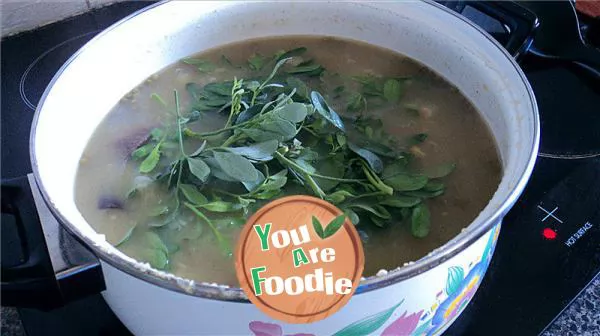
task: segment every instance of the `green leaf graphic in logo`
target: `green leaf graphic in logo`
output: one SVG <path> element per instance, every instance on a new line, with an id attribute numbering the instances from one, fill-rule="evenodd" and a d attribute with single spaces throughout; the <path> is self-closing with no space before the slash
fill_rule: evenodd
<path id="1" fill-rule="evenodd" d="M 448 269 L 448 275 L 447 279 L 446 292 L 448 296 L 452 295 L 454 293 L 459 289 L 464 278 L 464 271 L 462 267 L 458 266 L 453 266 Z"/>
<path id="2" fill-rule="evenodd" d="M 326 227 L 325 230 L 319 220 L 314 216 L 312 216 L 312 222 L 314 230 L 321 239 L 325 239 L 333 235 L 343 226 L 346 216 L 345 214 L 342 214 L 333 219 Z"/>
<path id="3" fill-rule="evenodd" d="M 390 317 L 396 309 L 402 304 L 404 300 L 390 308 L 379 313 L 369 316 L 350 325 L 335 333 L 333 336 L 344 336 L 365 335 L 370 334 L 381 327 Z"/>

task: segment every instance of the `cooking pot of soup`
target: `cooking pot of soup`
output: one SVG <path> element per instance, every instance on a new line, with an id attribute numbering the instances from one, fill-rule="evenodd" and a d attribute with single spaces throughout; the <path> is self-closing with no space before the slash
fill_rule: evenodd
<path id="1" fill-rule="evenodd" d="M 262 2 L 160 2 L 128 17 L 91 40 L 64 65 L 50 83 L 37 109 L 31 133 L 31 158 L 36 181 L 54 216 L 100 259 L 106 288 L 102 296 L 131 333 L 143 335 L 224 334 L 230 335 L 335 334 L 437 335 L 452 323 L 475 294 L 493 254 L 502 219 L 522 191 L 533 168 L 539 142 L 539 123 L 535 97 L 524 75 L 509 53 L 489 36 L 467 20 L 433 2 Z M 347 305 L 327 319 L 309 324 L 285 324 L 269 318 L 247 300 L 236 279 L 231 249 L 247 217 L 267 202 L 292 193 L 321 197 L 344 211 L 360 232 L 366 261 L 363 281 Z"/>

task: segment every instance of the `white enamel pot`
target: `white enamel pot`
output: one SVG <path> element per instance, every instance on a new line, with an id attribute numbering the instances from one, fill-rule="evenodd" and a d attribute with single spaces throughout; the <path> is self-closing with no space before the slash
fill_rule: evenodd
<path id="1" fill-rule="evenodd" d="M 510 55 L 487 34 L 465 19 L 432 2 L 385 2 L 381 3 L 337 2 L 199 2 L 183 1 L 157 4 L 133 15 L 114 25 L 88 43 L 62 67 L 47 89 L 37 109 L 31 135 L 31 156 L 35 178 L 50 209 L 68 231 L 85 243 L 101 259 L 106 286 L 102 296 L 130 331 L 139 335 L 278 335 L 299 333 L 320 335 L 341 334 L 437 335 L 446 329 L 460 313 L 475 293 L 490 261 L 503 217 L 522 191 L 533 168 L 539 141 L 539 123 L 535 99 L 525 76 Z M 327 319 L 311 324 L 284 324 L 269 318 L 248 302 L 239 288 L 225 288 L 212 284 L 196 283 L 153 269 L 126 256 L 112 246 L 85 221 L 74 202 L 74 185 L 79 159 L 93 131 L 120 98 L 148 76 L 184 57 L 217 46 L 251 38 L 283 35 L 329 35 L 363 41 L 399 52 L 417 60 L 431 68 L 458 87 L 476 106 L 491 129 L 498 146 L 503 166 L 503 178 L 493 198 L 476 219 L 454 239 L 425 257 L 381 276 L 366 279 L 346 306 Z"/>

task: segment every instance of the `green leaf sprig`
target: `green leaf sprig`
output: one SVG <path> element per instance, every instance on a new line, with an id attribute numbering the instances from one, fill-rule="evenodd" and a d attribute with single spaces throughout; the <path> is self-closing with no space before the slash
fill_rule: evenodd
<path id="1" fill-rule="evenodd" d="M 289 194 L 311 194 L 333 203 L 344 212 L 325 227 L 313 216 L 313 228 L 322 239 L 332 236 L 342 227 L 346 217 L 355 225 L 373 225 L 380 228 L 386 228 L 403 220 L 409 221 L 412 234 L 419 239 L 429 234 L 431 226 L 427 200 L 442 195 L 446 189 L 442 179 L 457 167 L 450 163 L 416 172 L 411 163 L 414 159 L 396 139 L 385 132 L 381 120 L 368 118 L 366 112 L 372 98 L 402 106 L 403 81 L 397 78 L 353 77 L 359 85 L 359 91 L 353 92 L 346 86 L 338 86 L 327 92 L 315 79 L 326 74 L 328 70 L 309 57 L 306 48 L 300 48 L 279 52 L 270 58 L 256 53 L 245 63 L 253 77 L 206 84 L 188 83 L 186 89 L 192 99 L 190 111 L 181 112 L 179 93 L 175 91 L 172 105 L 156 95 L 155 99 L 173 116 L 168 123 L 152 131 L 147 142 L 138 147 L 131 155 L 146 183 L 168 192 L 169 197 L 161 202 L 148 216 L 156 232 L 179 230 L 190 223 L 180 219 L 195 215 L 196 232 L 212 232 L 212 236 L 227 255 L 231 255 L 231 245 L 223 230 L 232 223 L 244 223 L 246 217 L 268 201 Z M 208 113 L 221 114 L 223 122 L 220 128 L 201 132 L 203 116 Z M 153 265 L 166 268 L 169 252 L 156 241 L 163 233 L 151 237 L 159 258 Z M 344 114 L 339 114 L 330 102 L 341 97 L 351 97 Z M 187 59 L 186 63 L 194 65 L 202 72 L 210 72 L 210 61 Z M 404 145 L 411 146 L 427 141 L 427 134 L 416 134 Z M 231 68 L 239 68 L 223 55 L 221 63 Z M 136 197 L 141 186 L 134 186 L 128 197 Z M 358 117 L 349 117 L 347 112 L 362 112 Z M 289 62 L 299 56 L 302 62 Z M 127 234 L 136 235 L 137 229 Z"/>

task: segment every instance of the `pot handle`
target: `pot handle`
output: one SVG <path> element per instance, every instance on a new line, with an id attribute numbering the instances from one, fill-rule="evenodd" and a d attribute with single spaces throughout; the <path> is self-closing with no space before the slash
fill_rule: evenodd
<path id="1" fill-rule="evenodd" d="M 48 227 L 42 226 L 33 194 L 32 187 L 36 185 L 31 176 L 1 181 L 1 213 L 2 217 L 1 234 L 2 253 L 1 276 L 2 305 L 49 310 L 63 306 L 68 302 L 100 292 L 105 289 L 105 285 L 100 264 L 97 258 L 69 235 L 56 221 L 49 221 Z M 64 257 L 66 253 L 76 257 Z"/>
<path id="2" fill-rule="evenodd" d="M 526 53 L 532 41 L 533 35 L 539 24 L 537 16 L 532 12 L 515 2 L 507 1 L 438 1 L 443 5 L 459 13 L 463 12 L 467 6 L 475 9 L 497 20 L 510 31 L 507 41 L 501 41 L 504 47 L 513 57 L 518 58 Z"/>

